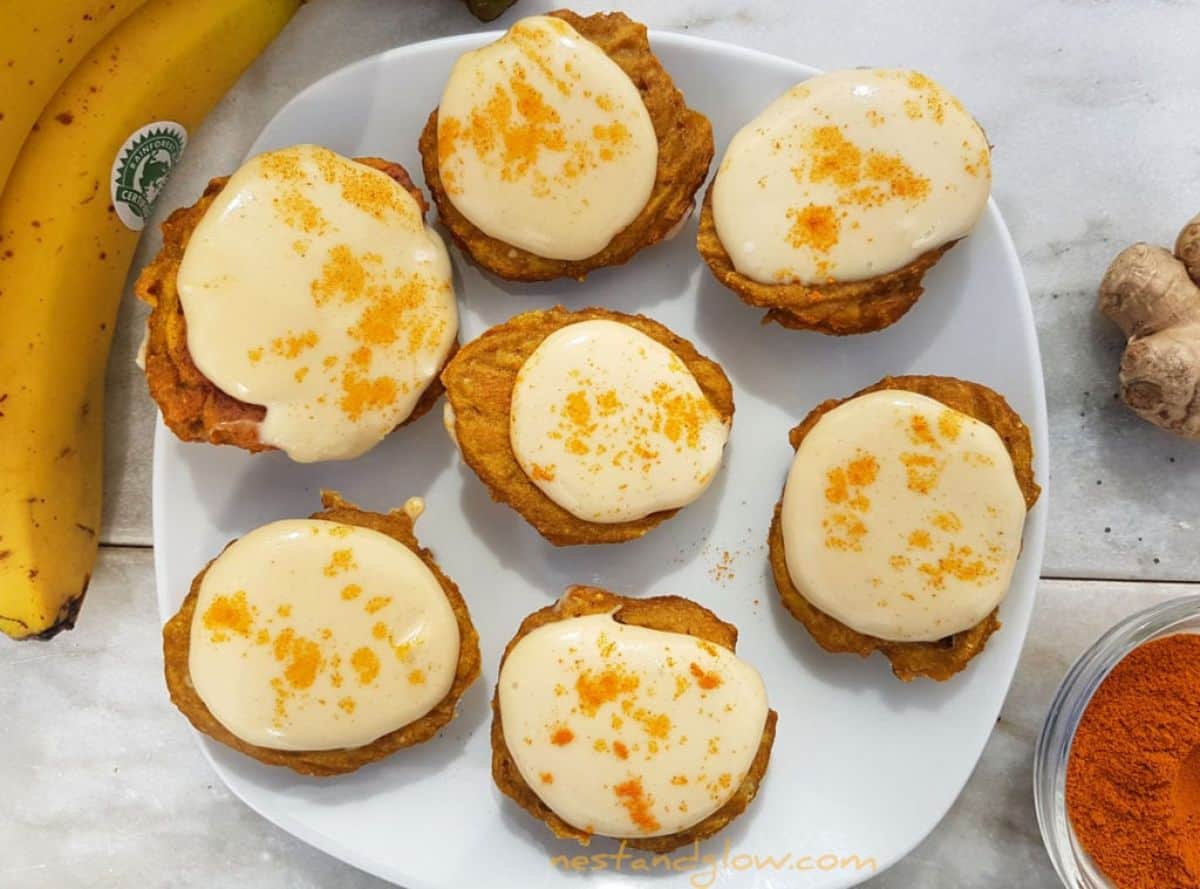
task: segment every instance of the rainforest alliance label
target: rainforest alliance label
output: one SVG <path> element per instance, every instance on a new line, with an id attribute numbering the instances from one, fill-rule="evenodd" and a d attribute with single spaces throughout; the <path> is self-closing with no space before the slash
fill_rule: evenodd
<path id="1" fill-rule="evenodd" d="M 137 231 L 142 230 L 157 198 L 174 168 L 178 164 L 187 142 L 187 131 L 181 124 L 171 121 L 157 121 L 139 128 L 126 139 L 117 153 L 111 172 L 111 198 L 114 211 L 127 228 Z"/>

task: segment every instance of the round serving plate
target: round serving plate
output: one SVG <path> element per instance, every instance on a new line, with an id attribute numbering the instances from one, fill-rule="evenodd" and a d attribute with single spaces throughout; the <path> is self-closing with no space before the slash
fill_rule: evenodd
<path id="1" fill-rule="evenodd" d="M 607 887 L 633 885 L 652 876 L 661 887 L 845 887 L 867 879 L 905 855 L 935 826 L 964 786 L 994 725 L 1015 668 L 1030 617 L 1043 549 L 1046 493 L 1028 518 L 1023 553 L 1000 613 L 1004 626 L 966 671 L 947 683 L 896 681 L 885 659 L 825 654 L 781 607 L 767 566 L 766 533 L 792 454 L 786 434 L 817 402 L 853 392 L 891 373 L 947 374 L 981 382 L 1003 393 L 1032 429 L 1038 481 L 1047 480 L 1047 424 L 1040 362 L 1032 313 L 1017 257 L 999 211 L 990 203 L 976 229 L 926 276 L 926 295 L 899 323 L 880 333 L 841 339 L 760 325 L 760 315 L 715 282 L 696 254 L 694 219 L 672 242 L 648 249 L 622 268 L 597 271 L 585 283 L 511 284 L 486 275 L 454 251 L 464 341 L 524 310 L 561 304 L 575 308 L 593 305 L 655 317 L 722 364 L 735 386 L 736 415 L 723 469 L 703 498 L 639 541 L 616 546 L 557 549 L 545 542 L 463 467 L 440 422 L 440 407 L 355 462 L 299 465 L 276 453 L 254 456 L 235 449 L 180 443 L 159 423 L 156 434 L 153 497 L 158 600 L 163 620 L 176 611 L 197 571 L 231 539 L 273 519 L 308 515 L 319 508 L 319 489 L 333 487 L 368 509 L 387 510 L 418 494 L 428 502 L 416 532 L 461 587 L 481 636 L 484 672 L 441 737 L 344 777 L 316 780 L 258 763 L 201 737 L 201 747 L 231 791 L 275 824 L 348 863 L 413 889 L 470 886 L 521 889 L 590 882 Z M 552 601 L 572 583 L 592 583 L 628 595 L 679 594 L 697 600 L 740 628 L 739 653 L 760 670 L 780 720 L 771 764 L 757 799 L 743 816 L 702 846 L 657 859 L 597 838 L 586 848 L 556 838 L 496 790 L 490 777 L 489 704 L 500 652 L 526 614 Z M 251 151 L 313 141 L 350 156 L 375 155 L 401 162 L 421 181 L 416 141 L 458 55 L 499 37 L 486 32 L 403 47 L 360 61 L 315 83 L 290 102 L 264 130 Z M 713 122 L 718 156 L 736 130 L 783 90 L 817 72 L 793 61 L 690 36 L 652 31 L 652 46 L 691 103 Z"/>

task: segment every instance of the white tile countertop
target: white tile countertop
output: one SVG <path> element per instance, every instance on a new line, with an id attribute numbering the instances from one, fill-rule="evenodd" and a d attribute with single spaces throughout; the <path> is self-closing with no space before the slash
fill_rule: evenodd
<path id="1" fill-rule="evenodd" d="M 1120 617 L 1200 584 L 1200 448 L 1139 422 L 1114 399 L 1121 335 L 1094 312 L 1095 287 L 1115 252 L 1137 239 L 1166 244 L 1200 207 L 1200 70 L 1200 2 L 1018 0 L 821 2 L 817 0 L 638 0 L 608 3 L 651 25 L 738 43 L 826 68 L 874 65 L 917 67 L 949 86 L 984 124 L 994 148 L 994 193 L 1020 251 L 1037 319 L 1050 409 L 1052 489 L 1044 577 L 1023 659 L 994 734 L 964 794 L 934 833 L 897 867 L 865 884 L 876 889 L 982 889 L 995 886 L 1054 887 L 1057 881 L 1042 849 L 1032 805 L 1031 769 L 1034 740 L 1054 689 L 1074 657 Z M 163 689 L 152 566 L 149 489 L 154 411 L 133 361 L 144 313 L 126 296 L 110 369 L 104 549 L 78 627 L 50 643 L 0 644 L 0 887 L 361 887 L 386 885 L 301 844 L 239 804 L 212 774 Z M 159 202 L 159 211 L 190 202 L 209 175 L 235 167 L 261 127 L 297 90 L 348 62 L 393 46 L 482 28 L 457 0 L 312 0 L 194 136 L 186 158 Z M 522 0 L 498 24 L 559 5 L 545 0 Z M 159 247 L 156 225 L 148 228 L 134 268 L 140 267 Z M 605 4 L 579 1 L 581 13 L 605 8 Z"/>

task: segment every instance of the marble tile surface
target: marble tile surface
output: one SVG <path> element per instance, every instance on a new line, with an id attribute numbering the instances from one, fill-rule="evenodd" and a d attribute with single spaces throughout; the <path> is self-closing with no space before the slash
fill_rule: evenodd
<path id="1" fill-rule="evenodd" d="M 309 847 L 264 821 L 228 793 L 208 767 L 184 719 L 170 705 L 163 686 L 151 554 L 142 548 L 105 548 L 78 628 L 49 643 L 0 644 L 0 815 L 0 886 L 10 889 L 125 889 L 129 887 L 300 889 L 323 887 L 362 889 L 387 885 Z M 1043 581 L 1028 641 L 1011 693 L 980 763 L 962 795 L 940 826 L 907 859 L 864 885 L 870 889 L 988 889 L 998 886 L 1050 889 L 1058 885 L 1042 846 L 1032 807 L 1031 764 L 1034 741 L 1054 690 L 1074 658 L 1103 630 L 1128 613 L 1191 589 L 1174 584 Z"/>
<path id="2" fill-rule="evenodd" d="M 1200 67 L 1194 36 L 1200 26 L 1198 0 L 966 0 L 959 2 L 872 0 L 634 0 L 607 4 L 581 0 L 573 6 L 584 12 L 615 5 L 653 26 L 751 46 L 826 68 L 866 65 L 916 66 L 948 84 L 983 122 L 995 147 L 995 197 L 1008 221 L 1026 273 L 1039 329 L 1051 417 L 1050 528 L 1044 570 L 1043 582 L 1026 649 L 997 728 L 971 781 L 942 824 L 904 862 L 866 884 L 873 889 L 980 889 L 999 885 L 1041 889 L 1058 885 L 1041 845 L 1032 809 L 1031 760 L 1034 740 L 1052 693 L 1073 658 L 1109 625 L 1133 610 L 1196 587 L 1144 581 L 1200 581 L 1200 446 L 1168 436 L 1136 419 L 1113 399 L 1121 337 L 1093 312 L 1095 288 L 1111 256 L 1136 239 L 1169 244 L 1181 224 L 1200 209 Z M 386 885 L 299 843 L 234 800 L 210 771 L 163 689 L 152 566 L 150 498 L 153 410 L 133 361 L 145 313 L 126 296 L 109 371 L 106 542 L 80 627 L 49 644 L 0 644 L 0 887 L 351 887 Z M 482 28 L 457 0 L 323 0 L 309 4 L 193 137 L 187 157 L 165 191 L 157 214 L 195 199 L 207 178 L 235 167 L 259 130 L 291 95 L 328 72 L 365 55 L 402 44 Z M 499 24 L 560 5 L 550 0 L 523 0 Z M 147 228 L 134 271 L 159 248 L 156 226 Z"/>

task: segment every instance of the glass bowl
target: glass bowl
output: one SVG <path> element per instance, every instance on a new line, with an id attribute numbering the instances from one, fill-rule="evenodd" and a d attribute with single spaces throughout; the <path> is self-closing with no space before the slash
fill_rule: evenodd
<path id="1" fill-rule="evenodd" d="M 1037 742 L 1033 773 L 1035 808 L 1043 841 L 1059 877 L 1068 889 L 1113 889 L 1113 884 L 1098 870 L 1077 840 L 1066 813 L 1065 788 L 1068 758 L 1076 729 L 1092 695 L 1109 672 L 1132 650 L 1151 640 L 1184 632 L 1200 633 L 1200 594 L 1169 600 L 1136 613 L 1117 624 L 1092 645 L 1072 666 L 1057 691 Z"/>

